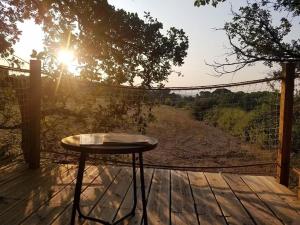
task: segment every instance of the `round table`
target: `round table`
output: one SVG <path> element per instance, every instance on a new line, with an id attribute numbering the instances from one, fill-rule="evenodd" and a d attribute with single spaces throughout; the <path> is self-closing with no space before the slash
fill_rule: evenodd
<path id="1" fill-rule="evenodd" d="M 137 202 L 136 172 L 136 154 L 138 154 L 140 169 L 140 177 L 142 201 L 143 213 L 143 220 L 145 225 L 148 224 L 147 220 L 145 188 L 143 162 L 143 152 L 154 149 L 159 142 L 154 138 L 142 135 L 137 135 L 121 133 L 95 133 L 93 134 L 82 134 L 66 137 L 61 140 L 61 144 L 63 148 L 80 153 L 79 164 L 75 189 L 71 221 L 72 225 L 75 223 L 76 212 L 78 211 L 79 217 L 108 225 L 116 224 L 130 216 L 134 216 Z M 91 217 L 83 214 L 80 209 L 80 197 L 86 158 L 89 154 L 132 154 L 133 182 L 133 206 L 129 214 L 126 215 L 116 221 L 110 222 L 97 218 Z"/>

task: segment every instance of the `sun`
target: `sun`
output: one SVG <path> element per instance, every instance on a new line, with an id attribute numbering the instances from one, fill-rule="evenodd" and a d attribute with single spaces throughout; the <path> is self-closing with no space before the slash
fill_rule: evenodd
<path id="1" fill-rule="evenodd" d="M 64 49 L 62 49 L 58 52 L 57 57 L 58 61 L 63 64 L 66 65 L 70 65 L 70 64 L 74 63 L 74 52 L 70 50 Z"/>
<path id="2" fill-rule="evenodd" d="M 57 56 L 57 60 L 62 64 L 67 67 L 68 70 L 72 70 L 74 67 L 74 66 L 76 63 L 74 52 L 71 50 L 66 49 L 62 49 L 58 52 Z"/>

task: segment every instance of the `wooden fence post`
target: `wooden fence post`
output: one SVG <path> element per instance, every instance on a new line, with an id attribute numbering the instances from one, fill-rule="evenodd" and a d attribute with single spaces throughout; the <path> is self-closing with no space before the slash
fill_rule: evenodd
<path id="1" fill-rule="evenodd" d="M 30 112 L 29 117 L 29 144 L 30 148 L 29 157 L 29 168 L 35 169 L 40 167 L 40 131 L 41 109 L 41 60 L 30 60 L 30 83 L 29 104 L 30 108 L 28 111 Z"/>
<path id="2" fill-rule="evenodd" d="M 293 109 L 294 80 L 295 76 L 295 63 L 287 63 L 282 66 L 283 72 L 283 77 L 281 85 L 280 106 L 280 113 L 279 136 L 279 146 L 277 158 L 277 178 L 280 184 L 288 186 L 289 182 L 290 160 L 291 141 L 292 133 Z"/>

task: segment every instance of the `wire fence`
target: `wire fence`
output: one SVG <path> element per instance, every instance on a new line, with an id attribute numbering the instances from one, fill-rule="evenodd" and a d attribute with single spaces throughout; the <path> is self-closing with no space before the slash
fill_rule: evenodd
<path id="1" fill-rule="evenodd" d="M 27 155 L 26 149 L 28 149 L 28 138 L 27 134 L 26 129 L 28 129 L 28 115 L 31 113 L 28 107 L 29 97 L 28 99 L 29 89 L 29 74 L 22 71 L 8 70 L 0 67 L 0 133 L 1 131 L 0 140 L 0 161 L 2 164 L 15 159 L 23 154 L 22 148 L 25 150 L 25 155 Z"/>
<path id="2" fill-rule="evenodd" d="M 276 79 L 270 79 L 234 84 L 216 86 L 186 87 L 147 89 L 107 86 L 68 77 L 60 80 L 59 84 L 50 80 L 42 82 L 44 86 L 42 132 L 42 148 L 45 153 L 55 153 L 49 156 L 57 160 L 69 162 L 74 154 L 61 148 L 59 142 L 62 137 L 75 134 L 97 132 L 116 132 L 143 133 L 158 138 L 159 142 L 158 148 L 145 155 L 145 163 L 149 166 L 196 170 L 238 171 L 245 173 L 273 173 L 278 145 L 279 103 L 279 90 L 280 82 Z M 121 164 L 129 163 L 126 157 L 117 156 L 113 157 L 107 157 L 101 157 L 103 161 Z"/>
<path id="3" fill-rule="evenodd" d="M 292 136 L 292 146 L 291 163 L 291 167 L 294 168 L 299 168 L 300 166 L 300 159 L 299 155 L 300 149 L 300 78 L 296 78 L 294 83 L 295 87 L 294 92 L 294 99 L 293 112 L 294 118 L 293 116 Z M 295 175 L 294 177 L 292 173 L 290 177 L 291 179 L 291 183 L 297 184 L 296 183 L 298 182 Z"/>
<path id="4" fill-rule="evenodd" d="M 62 137 L 81 133 L 114 132 L 142 133 L 158 138 L 159 142 L 158 148 L 144 155 L 146 166 L 152 167 L 212 171 L 220 171 L 259 174 L 274 174 L 278 144 L 279 110 L 280 78 L 274 78 L 219 85 L 146 89 L 141 88 L 118 86 L 111 86 L 85 80 L 75 77 L 65 75 L 60 79 L 47 76 L 42 77 L 41 151 L 43 157 L 54 161 L 65 162 L 71 162 L 76 160 L 76 154 L 65 150 L 59 145 Z M 0 125 L 1 139 L 0 159 L 10 159 L 26 152 L 28 116 L 30 112 L 28 91 L 30 86 L 27 71 L 10 71 L 6 68 L 2 68 L 0 77 L 1 93 Z M 295 87 L 295 124 L 293 132 L 293 148 L 296 152 L 300 147 L 298 131 L 300 101 L 299 96 L 300 82 L 296 78 Z M 105 156 L 100 158 L 93 154 L 91 161 L 97 160 L 102 162 L 123 165 L 129 165 L 129 158 L 120 156 Z"/>

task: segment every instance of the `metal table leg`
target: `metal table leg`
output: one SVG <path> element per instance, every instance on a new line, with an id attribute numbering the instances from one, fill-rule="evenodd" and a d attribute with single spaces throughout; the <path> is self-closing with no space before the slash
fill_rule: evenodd
<path id="1" fill-rule="evenodd" d="M 139 153 L 140 172 L 140 176 L 141 188 L 142 199 L 143 213 L 143 218 L 142 216 L 144 223 L 144 225 L 148 225 L 147 215 L 146 206 L 147 202 L 146 201 L 145 189 L 144 176 L 143 159 L 143 154 L 141 153 Z"/>
<path id="2" fill-rule="evenodd" d="M 81 153 L 80 158 L 78 171 L 75 190 L 73 205 L 71 221 L 71 225 L 74 225 L 75 221 L 76 211 L 78 212 L 80 218 L 82 218 L 93 221 L 101 223 L 105 225 L 114 225 L 131 216 L 134 216 L 137 203 L 137 191 L 136 172 L 136 162 L 135 155 L 133 152 L 132 157 L 133 178 L 133 205 L 131 210 L 130 213 L 129 213 L 118 220 L 111 223 L 103 220 L 85 215 L 81 212 L 80 207 L 80 199 L 82 184 L 84 170 L 86 158 L 86 154 L 85 153 Z M 140 180 L 144 180 L 144 178 L 142 179 Z"/>
<path id="3" fill-rule="evenodd" d="M 76 210 L 78 211 L 80 216 L 81 216 L 79 204 L 80 204 L 80 197 L 82 184 L 83 176 L 85 166 L 86 154 L 81 152 L 80 157 L 78 171 L 77 176 L 75 190 L 73 205 L 71 220 L 71 225 L 74 225 L 75 222 Z"/>
<path id="4" fill-rule="evenodd" d="M 131 211 L 126 215 L 118 220 L 113 222 L 112 225 L 117 224 L 123 220 L 131 216 L 133 216 L 135 215 L 135 211 L 137 203 L 137 189 L 136 172 L 136 162 L 135 155 L 133 152 L 132 156 L 132 160 L 133 176 L 133 205 Z"/>

